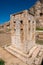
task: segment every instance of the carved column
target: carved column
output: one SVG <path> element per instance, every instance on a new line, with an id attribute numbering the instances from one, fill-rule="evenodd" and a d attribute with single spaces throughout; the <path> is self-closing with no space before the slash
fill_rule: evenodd
<path id="1" fill-rule="evenodd" d="M 20 22 L 17 18 L 16 22 L 16 26 L 15 24 L 16 31 L 15 38 L 16 39 L 15 43 L 17 48 L 20 49 L 21 45 L 20 33 Z"/>
<path id="2" fill-rule="evenodd" d="M 10 25 L 11 33 L 13 36 L 14 32 L 14 16 L 10 16 Z"/>

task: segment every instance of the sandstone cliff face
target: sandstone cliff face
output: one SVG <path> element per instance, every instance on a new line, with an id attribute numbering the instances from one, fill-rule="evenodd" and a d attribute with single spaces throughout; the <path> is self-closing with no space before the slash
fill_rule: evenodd
<path id="1" fill-rule="evenodd" d="M 43 3 L 43 0 L 38 0 L 42 3 Z"/>
<path id="2" fill-rule="evenodd" d="M 41 0 L 37 2 L 36 3 L 32 8 L 30 8 L 29 12 L 34 15 L 35 19 L 36 17 L 37 26 L 39 27 L 43 27 L 43 0 Z"/>

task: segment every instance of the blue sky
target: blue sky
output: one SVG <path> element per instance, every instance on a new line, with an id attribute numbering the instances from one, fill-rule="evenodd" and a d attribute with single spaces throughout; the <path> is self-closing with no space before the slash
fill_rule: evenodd
<path id="1" fill-rule="evenodd" d="M 23 10 L 28 9 L 34 5 L 37 0 L 0 0 L 0 24 L 2 24 L 10 20 L 10 14 L 11 14 L 22 11 Z"/>

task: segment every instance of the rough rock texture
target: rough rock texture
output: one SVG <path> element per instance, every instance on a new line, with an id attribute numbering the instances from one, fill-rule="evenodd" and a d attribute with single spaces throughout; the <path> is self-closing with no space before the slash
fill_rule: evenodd
<path id="1" fill-rule="evenodd" d="M 42 3 L 43 3 L 43 0 L 38 0 Z"/>
<path id="2" fill-rule="evenodd" d="M 43 28 L 43 0 L 37 1 L 36 4 L 32 8 L 31 7 L 29 11 L 31 14 L 33 14 L 35 17 L 36 18 L 36 22 L 38 22 L 36 23 L 37 27 L 41 28 L 40 27 Z M 40 2 L 40 1 L 42 1 Z M 42 2 L 42 3 L 41 2 Z"/>

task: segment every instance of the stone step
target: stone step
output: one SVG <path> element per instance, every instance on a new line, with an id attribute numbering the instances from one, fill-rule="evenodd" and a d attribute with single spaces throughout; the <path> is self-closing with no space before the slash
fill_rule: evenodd
<path id="1" fill-rule="evenodd" d="M 27 57 L 27 55 L 25 53 L 21 52 L 22 51 L 18 49 L 13 46 L 9 46 L 10 49 L 17 52 L 17 53 L 23 55 L 21 56 Z"/>
<path id="2" fill-rule="evenodd" d="M 26 53 L 20 52 L 22 51 L 14 47 L 14 45 L 11 45 L 10 48 L 15 49 L 17 52 L 26 57 L 30 57 L 34 51 L 37 47 L 38 46 L 34 46 L 34 47 L 30 49 L 29 54 L 24 54 Z"/>
<path id="3" fill-rule="evenodd" d="M 26 54 L 21 51 L 18 49 L 11 45 L 11 46 L 5 47 L 6 50 L 13 55 L 17 57 L 26 63 L 29 64 L 28 62 L 30 61 L 30 63 L 33 58 L 30 58 L 30 56 L 33 54 L 34 51 L 37 49 L 37 46 L 34 46 L 33 48 L 30 49 L 29 54 Z M 30 59 L 29 58 L 30 58 Z M 32 62 L 33 62 L 33 61 Z"/>
<path id="4" fill-rule="evenodd" d="M 40 49 L 38 46 L 33 52 L 31 57 L 28 58 L 27 64 L 31 65 L 34 64 L 34 61 L 39 53 Z M 38 61 L 37 62 L 38 64 Z"/>
<path id="5" fill-rule="evenodd" d="M 5 47 L 6 50 L 13 55 L 17 57 L 26 63 L 26 58 L 20 54 L 8 47 Z"/>
<path id="6" fill-rule="evenodd" d="M 19 54 L 20 54 L 25 57 L 30 57 L 34 51 L 37 47 L 38 46 L 34 46 L 31 50 L 30 48 L 29 54 L 24 54 L 26 53 L 20 52 L 22 51 L 16 48 L 12 45 L 7 47 L 9 48 L 9 49 L 13 51 L 15 51 Z"/>
<path id="7" fill-rule="evenodd" d="M 28 57 L 30 57 L 33 53 L 35 50 L 36 48 L 37 50 L 37 46 L 34 46 L 34 47 L 30 49 Z"/>
<path id="8" fill-rule="evenodd" d="M 33 58 L 37 58 L 35 57 L 39 54 L 40 50 L 40 47 L 37 47 L 34 51 L 32 55 Z"/>

